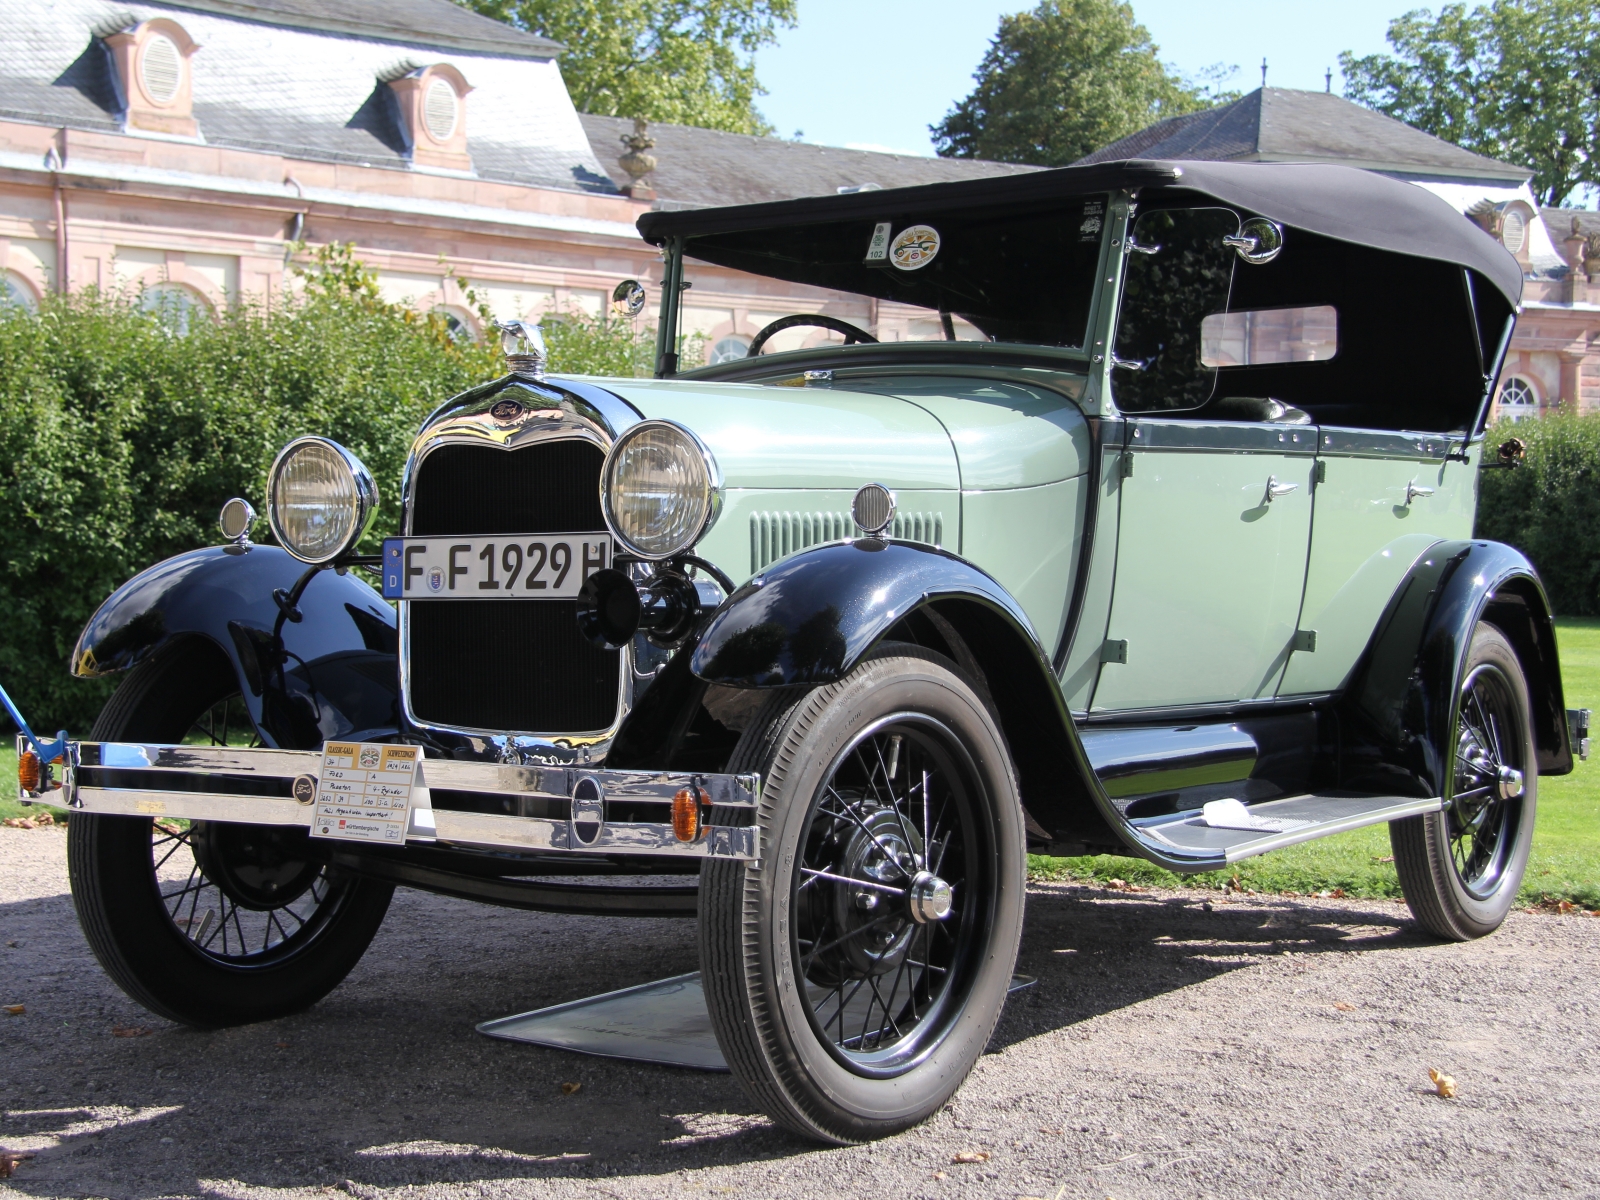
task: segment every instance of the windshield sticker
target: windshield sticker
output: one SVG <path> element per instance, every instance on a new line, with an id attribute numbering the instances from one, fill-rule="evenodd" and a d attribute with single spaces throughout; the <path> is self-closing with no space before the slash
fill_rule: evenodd
<path id="1" fill-rule="evenodd" d="M 1083 219 L 1079 229 L 1081 242 L 1086 242 L 1098 241 L 1103 226 L 1104 206 L 1104 201 L 1091 201 L 1085 204 Z"/>
<path id="2" fill-rule="evenodd" d="M 938 254 L 941 242 L 939 233 L 929 225 L 915 225 L 905 229 L 895 237 L 890 249 L 890 261 L 895 268 L 905 271 L 919 270 L 929 264 Z"/>
<path id="3" fill-rule="evenodd" d="M 891 222 L 881 222 L 876 224 L 865 258 L 866 263 L 882 262 L 887 259 L 891 230 Z"/>

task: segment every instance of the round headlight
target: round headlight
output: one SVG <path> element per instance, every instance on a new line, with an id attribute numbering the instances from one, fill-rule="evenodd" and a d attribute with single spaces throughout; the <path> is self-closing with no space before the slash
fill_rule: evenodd
<path id="1" fill-rule="evenodd" d="M 327 562 L 353 548 L 371 522 L 378 505 L 377 487 L 371 475 L 357 457 L 336 443 L 321 437 L 303 437 L 288 444 L 273 464 L 269 481 L 269 521 L 278 542 L 293 556 L 313 565 Z"/>
<path id="2" fill-rule="evenodd" d="M 712 454 L 690 431 L 671 421 L 653 420 L 634 425 L 617 440 L 606 461 L 601 479 L 601 501 L 608 528 L 628 552 L 645 559 L 665 559 L 690 548 L 702 537 L 715 518 L 719 497 L 720 480 Z"/>

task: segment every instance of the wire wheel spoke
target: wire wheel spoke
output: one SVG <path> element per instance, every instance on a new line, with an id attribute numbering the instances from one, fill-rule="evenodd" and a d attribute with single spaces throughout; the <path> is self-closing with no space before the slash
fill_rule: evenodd
<path id="1" fill-rule="evenodd" d="M 1523 773 L 1524 723 L 1514 688 L 1498 668 L 1486 663 L 1475 668 L 1462 686 L 1457 715 L 1458 730 L 1454 758 L 1454 774 L 1447 823 L 1451 863 L 1462 885 L 1473 895 L 1487 895 L 1495 889 L 1510 859 L 1512 839 L 1509 835 L 1520 817 L 1522 799 L 1502 791 L 1509 769 Z"/>
<path id="2" fill-rule="evenodd" d="M 335 886 L 310 853 L 309 843 L 302 831 L 162 819 L 151 824 L 151 869 L 163 907 L 176 930 L 195 951 L 209 958 L 242 965 L 274 963 L 320 932 L 348 889 Z M 214 703 L 191 722 L 182 741 L 190 745 L 247 748 L 261 745 L 241 696 L 236 693 Z"/>
<path id="3" fill-rule="evenodd" d="M 859 736 L 840 754 L 812 800 L 800 856 L 790 881 L 794 959 L 815 1031 L 844 1061 L 875 1070 L 914 1058 L 945 1035 L 971 979 L 971 929 L 978 910 L 961 902 L 941 921 L 914 907 L 932 872 L 960 898 L 970 892 L 979 867 L 971 832 L 977 815 L 969 775 L 952 766 L 966 753 L 952 733 L 928 719 L 909 714 L 882 721 Z"/>

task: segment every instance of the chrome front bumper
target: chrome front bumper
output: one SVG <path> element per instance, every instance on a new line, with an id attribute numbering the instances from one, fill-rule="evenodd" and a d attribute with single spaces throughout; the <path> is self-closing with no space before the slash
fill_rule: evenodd
<path id="1" fill-rule="evenodd" d="M 511 851 L 564 851 L 576 854 L 673 856 L 749 860 L 756 858 L 755 809 L 760 796 L 759 775 L 697 774 L 466 762 L 425 757 L 419 766 L 406 826 L 405 841 Z M 59 790 L 26 797 L 88 813 L 311 827 L 314 803 L 295 799 L 295 780 L 318 774 L 322 752 L 71 741 L 63 764 Z M 693 787 L 701 798 L 699 832 L 691 842 L 678 839 L 672 821 L 673 797 Z M 598 788 L 602 812 L 597 824 L 591 804 L 581 825 L 573 823 L 572 802 L 575 790 L 587 779 L 587 798 Z M 499 807 L 500 813 L 434 807 L 434 792 L 456 793 L 447 802 Z M 712 808 L 734 824 L 707 825 Z M 543 815 L 520 815 L 530 809 L 542 810 Z"/>

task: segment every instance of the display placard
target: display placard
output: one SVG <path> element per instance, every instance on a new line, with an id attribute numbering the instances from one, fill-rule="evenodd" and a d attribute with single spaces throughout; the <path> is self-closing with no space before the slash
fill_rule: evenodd
<path id="1" fill-rule="evenodd" d="M 392 844 L 404 844 L 417 770 L 423 752 L 419 746 L 329 742 L 324 747 L 310 832 L 312 837 Z"/>

